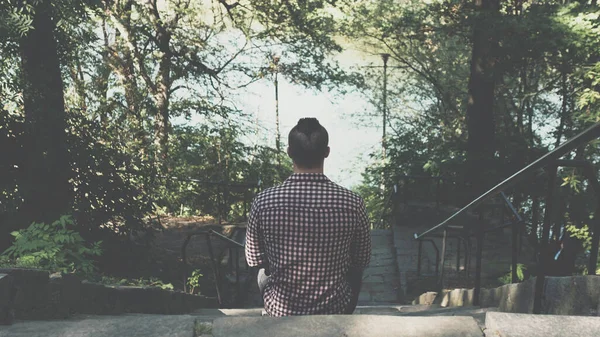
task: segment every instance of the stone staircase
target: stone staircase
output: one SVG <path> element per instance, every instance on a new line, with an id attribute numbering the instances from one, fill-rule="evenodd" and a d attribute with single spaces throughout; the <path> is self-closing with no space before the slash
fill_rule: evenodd
<path id="1" fill-rule="evenodd" d="M 600 317 L 533 315 L 497 312 L 504 309 L 467 306 L 453 307 L 442 307 L 436 300 L 429 304 L 401 305 L 403 301 L 413 299 L 403 297 L 401 287 L 416 269 L 415 251 L 417 246 L 411 238 L 413 225 L 406 228 L 396 227 L 392 230 L 372 230 L 372 241 L 373 245 L 371 262 L 363 276 L 363 285 L 358 306 L 353 315 L 328 315 L 275 318 L 261 316 L 262 308 L 258 305 L 243 309 L 198 309 L 189 314 L 173 315 L 128 314 L 120 315 L 78 315 L 62 320 L 30 321 L 18 321 L 10 326 L 0 326 L 0 337 L 80 337 L 137 336 L 154 337 L 165 336 L 210 337 L 319 336 L 351 337 L 355 336 L 426 337 L 467 337 L 566 336 L 600 336 Z"/>
<path id="2" fill-rule="evenodd" d="M 491 308 L 464 307 L 460 308 L 442 308 L 435 306 L 379 306 L 359 306 L 354 315 L 335 315 L 301 316 L 278 318 L 260 316 L 261 309 L 204 309 L 185 315 L 164 315 L 130 314 L 115 316 L 76 316 L 67 320 L 37 321 L 18 322 L 11 326 L 0 327 L 0 337 L 77 337 L 81 336 L 98 337 L 126 336 L 163 337 L 209 337 L 320 336 L 351 337 L 368 336 L 387 337 L 490 337 L 545 336 L 549 337 L 578 336 L 584 337 L 600 335 L 600 317 L 563 316 L 514 314 L 498 312 Z"/>
<path id="3" fill-rule="evenodd" d="M 372 238 L 372 250 L 370 263 L 363 273 L 363 283 L 359 297 L 359 304 L 396 303 L 401 302 L 400 289 L 400 279 L 396 262 L 396 257 L 392 232 L 389 230 L 374 230 L 371 232 Z"/>

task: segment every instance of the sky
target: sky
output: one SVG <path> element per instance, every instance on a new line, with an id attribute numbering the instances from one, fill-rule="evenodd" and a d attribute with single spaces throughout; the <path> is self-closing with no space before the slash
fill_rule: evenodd
<path id="1" fill-rule="evenodd" d="M 372 113 L 377 109 L 362 95 L 356 92 L 343 95 L 338 93 L 308 89 L 290 82 L 279 76 L 279 104 L 281 143 L 282 149 L 287 148 L 287 135 L 300 118 L 315 117 L 328 130 L 331 152 L 325 163 L 325 174 L 333 181 L 349 189 L 361 183 L 362 173 L 368 165 L 373 163 L 368 154 L 381 150 L 381 122 L 376 120 L 373 127 L 362 124 L 353 115 L 367 112 Z M 276 135 L 275 110 L 275 89 L 273 79 L 269 77 L 265 78 L 250 85 L 237 95 L 236 106 L 243 114 L 253 116 L 256 129 L 249 133 L 255 135 L 247 137 L 242 140 L 249 145 L 268 145 L 274 148 Z M 349 48 L 335 57 L 343 68 L 369 66 L 382 62 L 379 55 L 373 56 L 365 55 L 352 48 Z M 193 116 L 188 123 L 196 124 L 201 122 L 201 116 Z"/>

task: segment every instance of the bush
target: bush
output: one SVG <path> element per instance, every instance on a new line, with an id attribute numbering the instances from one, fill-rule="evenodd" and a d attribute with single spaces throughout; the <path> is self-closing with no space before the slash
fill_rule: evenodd
<path id="1" fill-rule="evenodd" d="M 42 223 L 33 223 L 26 229 L 11 233 L 15 238 L 13 245 L 2 254 L 11 258 L 15 266 L 46 269 L 53 272 L 76 273 L 88 276 L 96 271 L 92 257 L 101 255 L 101 242 L 96 242 L 88 246 L 80 234 L 68 227 L 74 225 L 70 216 L 63 216 L 50 225 Z"/>
<path id="2" fill-rule="evenodd" d="M 527 276 L 526 274 L 527 268 L 524 264 L 517 264 L 517 277 L 519 282 L 521 282 L 525 280 Z M 510 271 L 506 274 L 497 280 L 503 284 L 508 284 L 512 283 L 512 266 Z"/>

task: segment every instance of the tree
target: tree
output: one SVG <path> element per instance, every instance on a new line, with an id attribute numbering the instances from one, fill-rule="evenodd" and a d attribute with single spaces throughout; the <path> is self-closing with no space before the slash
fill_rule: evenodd
<path id="1" fill-rule="evenodd" d="M 494 26 L 500 7 L 499 0 L 475 0 L 475 7 L 478 13 L 474 23 L 470 73 L 468 88 L 469 92 L 466 113 L 468 138 L 467 143 L 467 156 L 466 181 L 471 185 L 468 198 L 472 199 L 486 190 L 490 184 L 488 177 L 490 172 L 493 168 L 493 160 L 495 153 L 494 139 L 495 129 L 494 121 L 495 85 L 499 75 L 495 70 L 498 45 L 494 32 L 490 27 Z"/>
<path id="2" fill-rule="evenodd" d="M 72 194 L 69 183 L 70 171 L 66 138 L 66 118 L 61 74 L 56 37 L 56 13 L 50 1 L 36 1 L 29 7 L 23 7 L 31 17 L 31 29 L 22 36 L 19 43 L 23 89 L 23 98 L 26 128 L 23 150 L 28 154 L 24 164 L 23 195 L 24 202 L 21 210 L 22 220 L 26 225 L 32 222 L 51 223 L 69 211 Z"/>

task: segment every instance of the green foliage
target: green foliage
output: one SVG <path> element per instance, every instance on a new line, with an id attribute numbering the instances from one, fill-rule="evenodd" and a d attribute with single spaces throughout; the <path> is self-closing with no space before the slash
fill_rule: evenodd
<path id="1" fill-rule="evenodd" d="M 109 276 L 96 276 L 91 279 L 95 281 L 105 285 L 114 286 L 125 286 L 148 287 L 155 287 L 160 288 L 166 290 L 173 290 L 174 288 L 171 283 L 165 283 L 159 279 L 152 277 L 148 278 L 126 279 L 121 279 Z"/>
<path id="2" fill-rule="evenodd" d="M 288 159 L 281 159 L 281 166 L 277 161 L 277 152 L 267 147 L 250 147 L 240 141 L 240 128 L 234 125 L 223 124 L 219 127 L 206 125 L 192 126 L 174 126 L 171 142 L 172 178 L 160 190 L 161 196 L 156 208 L 167 214 L 180 214 L 199 215 L 206 214 L 216 216 L 220 213 L 224 218 L 242 219 L 245 206 L 247 212 L 254 194 L 261 188 L 272 186 L 284 180 L 291 172 L 291 165 Z"/>
<path id="3" fill-rule="evenodd" d="M 194 336 L 212 335 L 212 324 L 207 322 L 202 322 L 198 320 L 197 319 L 194 323 Z"/>
<path id="4" fill-rule="evenodd" d="M 17 265 L 40 268 L 67 273 L 73 272 L 85 275 L 91 275 L 95 270 L 93 258 L 101 255 L 102 251 L 100 247 L 101 242 L 96 242 L 88 246 L 83 238 L 71 228 L 74 224 L 70 216 L 64 216 L 51 224 L 33 223 L 26 229 L 11 233 L 15 238 L 14 244 L 3 253 L 15 261 Z"/>
<path id="5" fill-rule="evenodd" d="M 575 193 L 579 193 L 581 190 L 581 185 L 582 183 L 579 177 L 575 175 L 573 170 L 573 174 L 569 175 L 570 176 L 563 177 L 563 182 L 560 186 L 569 186 Z"/>
<path id="6" fill-rule="evenodd" d="M 517 277 L 519 282 L 521 282 L 525 280 L 526 273 L 527 269 L 526 265 L 522 264 L 517 264 Z M 499 282 L 503 284 L 508 284 L 512 283 L 512 268 L 511 266 L 511 271 L 506 274 L 498 279 Z"/>
<path id="7" fill-rule="evenodd" d="M 190 288 L 190 293 L 195 294 L 195 293 L 199 293 L 200 282 L 200 278 L 204 276 L 200 272 L 200 270 L 194 270 L 191 275 L 188 279 L 188 285 L 191 289 Z"/>
<path id="8" fill-rule="evenodd" d="M 571 237 L 581 241 L 584 251 L 588 251 L 591 249 L 591 245 L 592 237 L 588 225 L 584 225 L 580 228 L 577 227 L 571 224 L 565 225 L 565 229 Z"/>
<path id="9" fill-rule="evenodd" d="M 382 195 L 381 190 L 377 187 L 367 184 L 362 184 L 352 189 L 354 192 L 358 194 L 363 198 L 369 219 L 375 226 L 379 226 L 386 225 L 381 223 L 383 217 L 385 219 L 386 211 L 385 206 L 386 204 Z"/>

